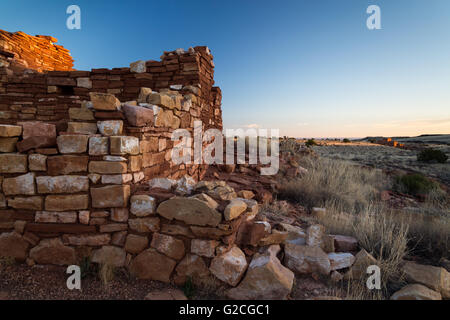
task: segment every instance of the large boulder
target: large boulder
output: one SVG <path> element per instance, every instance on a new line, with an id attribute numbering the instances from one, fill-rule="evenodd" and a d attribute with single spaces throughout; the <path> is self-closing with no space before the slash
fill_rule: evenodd
<path id="1" fill-rule="evenodd" d="M 148 279 L 160 281 L 168 283 L 170 282 L 170 276 L 176 264 L 176 261 L 156 251 L 156 250 L 152 248 L 146 250 L 142 252 L 131 261 L 130 268 L 130 272 L 134 275 L 141 279 Z"/>
<path id="2" fill-rule="evenodd" d="M 227 283 L 232 286 L 236 286 L 238 284 L 247 268 L 247 262 L 244 254 L 236 245 L 228 251 L 214 258 L 211 263 L 210 268 L 211 273 L 221 280 Z"/>
<path id="3" fill-rule="evenodd" d="M 432 290 L 423 285 L 419 284 L 411 284 L 404 287 L 400 290 L 396 292 L 391 296 L 390 300 L 443 300 L 440 293 Z"/>
<path id="4" fill-rule="evenodd" d="M 444 268 L 427 265 L 423 265 L 412 262 L 407 262 L 403 265 L 402 270 L 405 274 L 406 280 L 410 283 L 417 283 L 425 285 L 429 288 L 441 293 L 443 298 L 450 298 L 450 273 L 445 270 Z"/>
<path id="5" fill-rule="evenodd" d="M 282 265 L 276 255 L 280 250 L 279 245 L 274 245 L 269 248 L 267 252 L 263 254 L 256 254 L 253 258 L 249 266 L 244 278 L 238 287 L 230 289 L 227 293 L 227 296 L 232 299 L 243 300 L 279 300 L 286 299 L 292 289 L 294 277 L 294 273 Z"/>
<path id="6" fill-rule="evenodd" d="M 76 263 L 76 256 L 74 248 L 68 247 L 63 244 L 60 238 L 54 238 L 52 239 L 45 239 L 41 240 L 39 244 L 35 247 L 30 250 L 30 256 L 36 263 L 41 264 L 66 265 L 71 265 Z"/>
<path id="7" fill-rule="evenodd" d="M 299 245 L 291 243 L 285 243 L 285 256 L 284 261 L 286 266 L 290 269 L 301 274 L 305 274 L 316 273 L 325 275 L 329 275 L 331 268 L 330 261 L 327 254 L 318 246 L 311 246 Z"/>
<path id="8" fill-rule="evenodd" d="M 172 220 L 174 219 L 179 220 L 191 225 L 208 226 L 216 227 L 222 221 L 222 214 L 209 206 L 207 202 L 192 198 L 175 197 L 160 204 L 157 209 L 157 213 L 168 220 Z"/>

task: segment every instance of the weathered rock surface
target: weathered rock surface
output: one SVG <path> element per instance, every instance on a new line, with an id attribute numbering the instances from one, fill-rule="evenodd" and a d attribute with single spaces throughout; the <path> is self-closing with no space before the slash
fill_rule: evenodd
<path id="1" fill-rule="evenodd" d="M 238 287 L 230 289 L 227 293 L 227 296 L 232 299 L 243 300 L 279 300 L 286 299 L 292 289 L 294 277 L 294 273 L 282 265 L 276 256 L 280 249 L 281 248 L 277 245 L 270 247 L 266 253 L 262 254 L 256 254 L 253 258 L 249 266 L 244 278 Z"/>
<path id="2" fill-rule="evenodd" d="M 106 264 L 115 267 L 122 267 L 125 265 L 126 255 L 126 251 L 120 248 L 113 246 L 103 246 L 102 248 L 95 250 L 92 254 L 92 262 L 102 264 Z"/>
<path id="3" fill-rule="evenodd" d="M 201 284 L 210 274 L 209 270 L 204 261 L 200 256 L 193 254 L 187 254 L 180 262 L 177 266 L 175 270 L 174 281 L 177 285 L 183 285 L 189 277 L 194 284 Z"/>
<path id="4" fill-rule="evenodd" d="M 209 206 L 208 203 L 194 198 L 175 197 L 160 204 L 157 209 L 157 213 L 168 220 L 172 220 L 174 219 L 179 220 L 191 225 L 206 226 L 210 226 L 215 227 L 222 221 L 222 214 Z"/>
<path id="5" fill-rule="evenodd" d="M 419 284 L 411 284 L 404 287 L 400 290 L 396 292 L 391 296 L 390 300 L 443 300 L 440 293 L 432 290 L 423 285 Z"/>
<path id="6" fill-rule="evenodd" d="M 138 217 L 143 217 L 157 213 L 156 212 L 156 201 L 153 197 L 146 195 L 135 195 L 131 197 L 130 201 L 131 205 L 130 208 L 130 212 L 137 216 Z"/>
<path id="7" fill-rule="evenodd" d="M 209 270 L 219 279 L 227 283 L 232 286 L 236 286 L 238 284 L 247 268 L 247 262 L 244 253 L 238 247 L 234 246 L 232 249 L 225 253 L 215 257 L 211 262 Z"/>
<path id="8" fill-rule="evenodd" d="M 9 233 L 4 233 L 0 234 L 0 257 L 14 258 L 20 261 L 24 261 L 27 257 L 28 253 L 29 244 L 20 234 L 13 232 Z"/>
<path id="9" fill-rule="evenodd" d="M 45 239 L 41 240 L 39 244 L 35 247 L 30 250 L 30 256 L 36 263 L 41 264 L 66 265 L 71 265 L 76 263 L 76 255 L 74 249 L 63 244 L 60 238 L 56 238 L 52 239 Z"/>
<path id="10" fill-rule="evenodd" d="M 154 233 L 152 237 L 151 247 L 155 248 L 158 252 L 162 253 L 169 257 L 174 259 L 179 260 L 185 255 L 185 247 L 183 241 L 171 236 L 158 233 Z"/>
<path id="11" fill-rule="evenodd" d="M 301 274 L 317 273 L 325 275 L 329 274 L 331 270 L 330 262 L 328 256 L 320 247 L 316 246 L 310 246 L 298 245 L 290 243 L 285 244 L 285 256 L 284 260 L 287 267 L 292 270 Z"/>
<path id="12" fill-rule="evenodd" d="M 355 257 L 350 253 L 329 253 L 328 256 L 330 263 L 331 270 L 340 270 L 346 268 L 348 268 L 352 266 L 355 260 Z"/>
<path id="13" fill-rule="evenodd" d="M 134 275 L 141 279 L 148 279 L 160 281 L 168 283 L 170 282 L 170 276 L 176 265 L 176 261 L 156 251 L 156 250 L 152 248 L 146 250 L 142 252 L 131 261 L 130 268 L 130 272 Z"/>
<path id="14" fill-rule="evenodd" d="M 417 283 L 422 284 L 435 291 L 440 292 L 443 298 L 450 298 L 450 273 L 445 270 L 444 268 L 427 265 L 423 265 L 412 262 L 406 262 L 402 268 L 402 270 L 404 273 L 407 281 L 411 283 Z"/>

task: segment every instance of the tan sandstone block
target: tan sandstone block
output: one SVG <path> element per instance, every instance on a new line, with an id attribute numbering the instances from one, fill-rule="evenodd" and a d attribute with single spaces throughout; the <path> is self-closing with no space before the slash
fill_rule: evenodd
<path id="1" fill-rule="evenodd" d="M 90 161 L 89 166 L 89 172 L 91 173 L 106 174 L 116 174 L 127 173 L 127 164 L 123 162 L 119 162 L 99 161 Z"/>
<path id="2" fill-rule="evenodd" d="M 130 185 L 115 185 L 113 186 L 109 186 L 98 188 L 91 188 L 92 207 L 97 208 L 104 208 L 125 207 L 128 205 L 128 201 L 130 196 Z"/>
<path id="3" fill-rule="evenodd" d="M 46 171 L 47 169 L 47 163 L 46 165 L 47 160 L 47 156 L 39 154 L 30 154 L 28 157 L 29 170 L 34 171 Z"/>
<path id="4" fill-rule="evenodd" d="M 62 211 L 79 210 L 83 210 L 88 208 L 89 202 L 89 198 L 87 194 L 83 194 L 81 195 L 50 195 L 46 197 L 45 202 L 45 207 L 46 211 Z"/>
<path id="5" fill-rule="evenodd" d="M 75 153 L 83 153 L 87 151 L 87 148 L 89 137 L 88 135 L 62 135 L 57 137 L 57 143 L 59 151 L 64 154 Z"/>
<path id="6" fill-rule="evenodd" d="M 26 173 L 27 171 L 27 155 L 21 154 L 11 153 L 7 153 L 9 154 L 0 154 L 0 173 Z"/>

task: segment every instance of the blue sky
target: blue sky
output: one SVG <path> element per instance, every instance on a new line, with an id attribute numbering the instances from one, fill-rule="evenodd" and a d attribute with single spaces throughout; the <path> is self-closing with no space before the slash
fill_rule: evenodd
<path id="1" fill-rule="evenodd" d="M 101 67 L 120 67 L 141 59 L 158 59 L 162 51 L 199 45 L 208 45 L 214 55 L 216 84 L 222 88 L 224 125 L 229 128 L 246 127 L 279 128 L 282 135 L 302 137 L 358 137 L 370 135 L 414 135 L 428 133 L 450 133 L 450 0 L 399 0 L 393 1 L 367 0 L 322 0 L 264 1 L 260 0 L 124 1 L 92 1 L 71 0 L 46 1 L 4 0 L 0 14 L 0 29 L 55 36 L 60 43 L 71 51 L 77 69 L 84 70 Z M 82 16 L 82 30 L 68 30 L 66 26 L 66 8 L 72 4 L 80 5 Z M 366 26 L 366 8 L 372 4 L 380 5 L 382 30 L 368 30 Z"/>

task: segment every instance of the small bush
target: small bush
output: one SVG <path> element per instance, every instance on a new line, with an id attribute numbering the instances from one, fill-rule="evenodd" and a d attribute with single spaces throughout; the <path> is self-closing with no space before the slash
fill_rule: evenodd
<path id="1" fill-rule="evenodd" d="M 439 163 L 444 163 L 447 161 L 448 157 L 443 151 L 430 148 L 428 148 L 423 150 L 418 154 L 417 159 L 418 161 L 427 162 L 436 161 Z"/>
<path id="2" fill-rule="evenodd" d="M 420 174 L 407 174 L 405 175 L 395 177 L 395 183 L 394 188 L 397 191 L 408 194 L 414 196 L 423 195 L 427 195 L 434 190 L 439 189 L 438 183 L 432 181 L 424 176 Z"/>
<path id="3" fill-rule="evenodd" d="M 348 138 L 344 138 L 343 141 L 345 143 L 350 143 L 350 140 Z"/>
<path id="4" fill-rule="evenodd" d="M 316 146 L 318 145 L 316 141 L 313 139 L 308 139 L 305 143 L 305 144 L 307 147 Z"/>
<path id="5" fill-rule="evenodd" d="M 187 277 L 186 281 L 183 287 L 183 291 L 185 295 L 188 299 L 190 299 L 194 296 L 195 292 L 195 287 L 194 285 L 191 277 Z"/>

